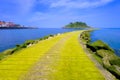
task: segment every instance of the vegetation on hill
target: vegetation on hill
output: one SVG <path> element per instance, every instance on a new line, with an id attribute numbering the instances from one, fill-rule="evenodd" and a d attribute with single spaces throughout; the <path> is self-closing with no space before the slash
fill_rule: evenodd
<path id="1" fill-rule="evenodd" d="M 71 23 L 65 26 L 64 28 L 89 28 L 91 27 L 86 24 L 87 23 L 81 22 L 76 22 L 72 23 L 71 21 Z"/>
<path id="2" fill-rule="evenodd" d="M 88 48 L 88 51 L 92 53 L 93 57 L 101 64 L 102 64 L 102 66 L 108 70 L 110 72 L 117 78 L 120 79 L 120 57 L 116 56 L 114 50 L 110 47 L 108 47 L 110 46 L 100 40 L 98 40 L 92 43 L 90 41 L 90 36 L 88 36 L 89 34 L 89 32 L 84 32 L 80 37 L 83 42 L 84 40 L 84 45 L 85 43 L 87 50 Z"/>

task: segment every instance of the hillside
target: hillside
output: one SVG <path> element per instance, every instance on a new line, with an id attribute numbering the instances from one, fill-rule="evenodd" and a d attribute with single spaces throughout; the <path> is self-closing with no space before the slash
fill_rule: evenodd
<path id="1" fill-rule="evenodd" d="M 86 24 L 87 23 L 81 22 L 76 22 L 72 23 L 71 21 L 71 23 L 65 26 L 64 28 L 89 28 L 91 27 Z"/>

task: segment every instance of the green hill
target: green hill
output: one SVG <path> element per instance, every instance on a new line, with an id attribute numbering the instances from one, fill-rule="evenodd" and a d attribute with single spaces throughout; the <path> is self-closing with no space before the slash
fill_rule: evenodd
<path id="1" fill-rule="evenodd" d="M 81 22 L 73 22 L 75 23 L 72 22 L 70 23 L 63 28 L 89 28 L 91 27 L 86 24 L 87 23 Z"/>

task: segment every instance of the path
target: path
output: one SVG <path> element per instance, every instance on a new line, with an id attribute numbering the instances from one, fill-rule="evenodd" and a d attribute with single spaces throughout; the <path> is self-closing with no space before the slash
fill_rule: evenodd
<path id="1" fill-rule="evenodd" d="M 82 48 L 78 40 L 78 38 L 79 34 L 83 31 L 74 31 L 76 32 L 71 32 L 60 35 L 50 39 L 41 41 L 37 44 L 25 49 L 20 51 L 5 59 L 0 62 L 0 80 L 104 80 L 104 78 L 98 69 L 95 65 L 88 57 Z"/>
<path id="2" fill-rule="evenodd" d="M 29 69 L 42 57 L 43 57 L 46 52 L 52 47 L 62 38 L 63 38 L 69 34 L 65 34 L 63 35 L 55 36 L 55 37 L 50 39 L 41 41 L 37 44 L 30 47 L 22 50 L 18 52 L 17 52 L 14 54 L 10 56 L 9 56 L 1 61 L 0 62 L 0 80 L 19 80 L 19 79 L 22 75 L 26 74 Z"/>
<path id="3" fill-rule="evenodd" d="M 79 36 L 80 32 L 74 32 L 72 33 L 71 33 L 67 36 L 62 39 L 56 43 L 57 44 L 53 46 L 36 64 L 29 72 L 28 74 L 24 75 L 25 76 L 20 79 L 22 80 L 104 80 L 104 78 L 103 77 L 95 66 L 93 62 L 88 58 L 80 45 L 78 39 L 78 34 Z"/>

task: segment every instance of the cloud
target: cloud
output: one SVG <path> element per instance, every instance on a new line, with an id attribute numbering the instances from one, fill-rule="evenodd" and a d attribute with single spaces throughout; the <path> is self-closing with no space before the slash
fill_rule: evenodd
<path id="1" fill-rule="evenodd" d="M 113 1 L 114 0 L 52 0 L 50 1 L 46 0 L 42 0 L 39 2 L 46 4 L 47 4 L 52 8 L 62 7 L 67 8 L 81 8 L 79 9 L 87 8 L 98 7 L 109 3 Z"/>
<path id="2" fill-rule="evenodd" d="M 54 23 L 55 24 L 60 26 L 58 27 L 60 27 L 68 23 L 68 22 L 77 21 L 85 21 L 86 15 L 88 16 L 89 12 L 84 12 L 84 10 L 78 11 L 77 11 L 74 9 L 72 8 L 83 9 L 88 8 L 97 7 L 107 4 L 113 1 L 114 0 L 39 0 L 38 4 L 41 5 L 39 4 L 47 6 L 49 9 L 48 11 L 44 12 L 39 11 L 35 12 L 31 15 L 27 21 L 29 23 L 35 25 L 35 24 L 38 25 L 49 27 L 55 27 Z M 61 9 L 58 8 L 61 7 Z"/>
<path id="3" fill-rule="evenodd" d="M 25 1 L 21 0 L 16 0 L 15 3 L 18 4 L 18 8 L 21 12 L 22 13 L 24 14 L 30 12 L 33 8 L 36 2 L 36 0 L 23 0 Z"/>
<path id="4" fill-rule="evenodd" d="M 36 0 L 23 0 L 25 1 L 21 0 L 2 0 L 0 3 L 0 9 L 1 13 L 6 13 L 9 14 L 13 13 L 18 14 L 25 14 L 30 12 L 33 8 L 36 2 Z M 3 11 L 4 11 L 5 12 L 3 12 Z"/>
<path id="5" fill-rule="evenodd" d="M 27 21 L 29 23 L 27 24 L 35 25 L 39 25 L 36 27 L 55 27 L 53 28 L 58 27 L 63 27 L 64 25 L 69 23 L 70 22 L 75 21 L 79 21 L 81 16 L 76 15 L 69 13 L 64 14 L 66 13 L 62 14 L 56 13 L 46 13 L 40 12 L 36 12 L 31 16 L 29 17 Z"/>
<path id="6" fill-rule="evenodd" d="M 66 19 L 72 19 L 74 15 L 75 18 L 74 14 L 70 13 L 65 14 L 65 13 L 62 14 L 58 12 L 54 13 L 48 12 L 47 13 L 43 12 L 36 12 L 32 14 L 33 15 L 29 17 L 29 21 L 32 22 L 40 21 L 44 20 L 42 21 L 50 20 L 48 21 L 55 20 L 56 21 L 57 19 L 57 21 L 61 19 L 61 20 Z"/>
<path id="7" fill-rule="evenodd" d="M 110 3 L 115 0 L 23 0 L 1 0 L 0 11 L 0 16 L 3 18 L 0 18 L 2 21 L 2 19 L 5 20 L 17 21 L 15 22 L 27 25 L 34 25 L 40 27 L 61 27 L 70 22 L 75 21 L 81 21 L 90 22 L 95 21 L 95 22 L 102 16 L 96 15 L 95 17 L 95 14 L 100 14 L 105 12 L 101 11 L 100 11 L 96 8 L 94 7 L 99 7 Z M 90 8 L 94 8 L 96 9 L 89 10 L 85 10 Z M 79 9 L 81 10 L 78 10 Z"/>

